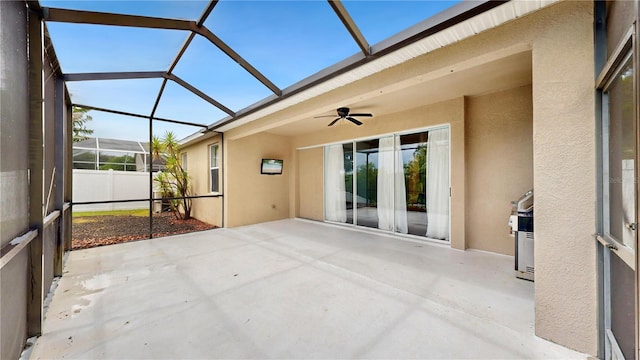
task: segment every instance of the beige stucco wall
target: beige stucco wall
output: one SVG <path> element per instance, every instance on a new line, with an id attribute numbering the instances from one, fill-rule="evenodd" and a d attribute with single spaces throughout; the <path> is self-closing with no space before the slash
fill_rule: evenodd
<path id="1" fill-rule="evenodd" d="M 286 137 L 264 133 L 249 136 L 233 140 L 234 130 L 225 133 L 224 148 L 224 154 L 225 208 L 225 227 L 231 227 L 289 218 L 291 216 L 289 195 L 290 175 L 295 170 L 291 157 L 290 139 Z M 260 175 L 261 158 L 272 158 L 284 160 L 283 175 Z"/>
<path id="2" fill-rule="evenodd" d="M 316 148 L 297 150 L 297 163 L 298 183 L 299 189 L 297 195 L 298 217 L 315 220 L 322 221 L 324 217 L 324 180 L 322 171 L 317 171 L 323 169 L 323 147 Z"/>
<path id="3" fill-rule="evenodd" d="M 225 133 L 230 139 L 225 156 L 229 174 L 225 173 L 227 215 L 231 226 L 270 220 L 299 214 L 305 200 L 303 193 L 298 172 L 271 179 L 259 177 L 257 166 L 262 155 L 299 160 L 296 149 L 445 123 L 451 123 L 452 147 L 452 246 L 463 249 L 469 246 L 489 246 L 465 232 L 478 218 L 466 220 L 465 216 L 473 216 L 464 205 L 477 206 L 477 183 L 466 187 L 467 171 L 476 167 L 466 165 L 465 134 L 465 93 L 454 99 L 431 105 L 433 99 L 425 98 L 423 104 L 407 104 L 416 108 L 376 117 L 366 122 L 367 126 L 332 128 L 290 138 L 263 133 L 271 128 L 309 119 L 325 110 L 379 96 L 444 77 L 449 74 L 512 55 L 530 51 L 532 55 L 533 163 L 533 183 L 536 196 L 535 244 L 536 258 L 536 334 L 574 349 L 595 355 L 597 351 L 597 300 L 595 244 L 591 236 L 595 229 L 595 145 L 593 57 L 593 3 L 584 1 L 564 1 L 496 28 L 419 57 L 280 111 Z M 476 102 L 469 100 L 472 112 L 483 106 L 483 101 L 500 101 L 487 97 Z M 501 218 L 504 214 L 502 206 L 492 217 Z M 293 170 L 285 159 L 285 173 Z M 472 190 L 468 203 L 464 193 L 468 189 Z M 322 176 L 322 166 L 317 167 L 317 176 Z M 492 244 L 494 251 L 507 251 Z M 471 146 L 485 146 L 472 140 Z M 280 202 L 288 209 L 278 209 Z"/>
<path id="4" fill-rule="evenodd" d="M 596 186 L 595 161 L 596 148 L 595 125 L 593 42 L 593 3 L 579 1 L 560 4 L 549 9 L 544 18 L 545 26 L 541 28 L 533 43 L 533 120 L 535 210 L 536 334 L 548 339 L 591 354 L 597 354 L 597 313 L 596 246 L 592 235 L 595 231 Z"/>
<path id="5" fill-rule="evenodd" d="M 364 93 L 415 77 L 449 68 L 447 64 L 464 63 L 465 59 L 482 59 L 528 48 L 532 50 L 534 187 L 536 195 L 535 246 L 536 288 L 536 335 L 580 351 L 595 355 L 597 351 L 597 284 L 596 247 L 591 235 L 595 230 L 595 152 L 593 36 L 593 3 L 580 1 L 567 1 L 559 3 L 495 29 L 410 61 L 404 65 L 393 68 L 313 100 L 334 105 L 335 97 L 351 98 L 360 91 Z M 451 164 L 464 164 L 454 158 Z"/>
<path id="6" fill-rule="evenodd" d="M 194 196 L 211 195 L 210 189 L 209 170 L 209 146 L 216 143 L 220 145 L 219 151 L 222 150 L 220 134 L 194 144 L 181 148 L 181 153 L 187 153 L 187 164 L 186 169 L 192 181 L 192 188 Z M 192 200 L 192 216 L 200 220 L 216 226 L 222 227 L 222 197 L 214 198 L 201 198 Z M 220 184 L 222 184 L 222 178 L 220 175 Z M 220 195 L 223 189 L 221 188 Z"/>
<path id="7" fill-rule="evenodd" d="M 466 122 L 467 187 L 466 208 L 466 235 L 467 247 L 510 255 L 514 255 L 514 238 L 508 234 L 507 220 L 511 210 L 510 201 L 517 199 L 528 190 L 533 188 L 533 178 L 532 89 L 526 86 L 467 99 Z"/>

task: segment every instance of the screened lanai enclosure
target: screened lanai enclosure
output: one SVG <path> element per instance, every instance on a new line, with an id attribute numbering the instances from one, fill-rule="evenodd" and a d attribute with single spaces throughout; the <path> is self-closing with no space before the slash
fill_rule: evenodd
<path id="1" fill-rule="evenodd" d="M 126 191 L 130 186 L 113 182 L 107 195 L 100 185 L 102 180 L 88 180 L 86 188 L 94 197 L 76 202 L 72 171 L 145 172 L 151 163 L 148 144 L 171 130 L 181 142 L 211 134 L 217 127 L 248 116 L 386 54 L 403 45 L 406 39 L 423 37 L 438 30 L 441 19 L 420 24 L 412 32 L 395 39 L 392 35 L 458 3 L 454 1 L 361 4 L 357 2 L 253 3 L 219 1 L 161 2 L 146 2 L 2 1 L 0 15 L 3 80 L 11 90 L 2 96 L 2 347 L 1 358 L 16 358 L 28 337 L 41 333 L 43 302 L 55 277 L 60 276 L 65 252 L 71 249 L 72 211 L 97 205 L 111 209 L 132 204 L 147 210 L 147 237 L 153 237 L 154 191 L 152 171 L 136 182 L 147 184 L 144 196 Z M 407 212 L 423 219 L 426 207 L 423 175 L 412 174 L 407 187 Z M 72 144 L 72 107 L 86 108 L 93 119 L 85 125 L 95 131 L 94 138 Z M 373 190 L 362 185 L 350 198 L 365 199 L 364 205 L 350 215 L 365 222 L 365 209 L 380 201 Z M 452 11 L 460 20 L 495 5 L 488 2 L 460 6 Z M 415 153 L 424 141 L 417 139 L 401 144 L 403 153 Z M 268 55 L 254 52 L 254 43 L 269 43 L 273 50 Z M 422 219 L 409 231 L 423 233 L 426 225 Z M 396 19 L 382 28 L 375 24 L 388 17 Z M 357 145 L 357 161 L 368 153 Z M 195 198 L 223 196 L 219 193 L 189 196 Z M 280 24 L 275 31 L 263 31 L 275 22 Z M 355 175 L 353 183 L 369 184 Z M 292 32 L 305 35 L 294 40 Z M 28 171 L 42 166 L 44 171 Z M 223 213 L 222 207 L 210 211 Z M 288 21 L 281 21 L 284 12 Z"/>
<path id="2" fill-rule="evenodd" d="M 430 347 L 473 351 L 482 343 L 503 357 L 546 357 L 546 339 L 592 355 L 610 353 L 613 341 L 606 342 L 611 321 L 610 285 L 603 279 L 615 244 L 591 236 L 606 224 L 597 216 L 623 213 L 593 207 L 609 200 L 620 202 L 627 191 L 600 190 L 608 172 L 593 168 L 609 162 L 600 150 L 603 140 L 601 93 L 616 90 L 615 74 L 624 74 L 628 99 L 638 99 L 638 1 L 350 1 L 235 1 L 231 0 L 149 1 L 0 0 L 0 196 L 0 359 L 18 359 L 28 339 L 42 335 L 47 302 L 70 259 L 97 269 L 108 263 L 116 280 L 135 286 L 125 271 L 138 271 L 148 282 L 144 289 L 91 287 L 106 278 L 66 275 L 81 288 L 75 301 L 97 294 L 141 296 L 126 299 L 144 323 L 157 304 L 181 318 L 185 332 L 209 351 L 208 331 L 192 331 L 191 323 L 219 326 L 223 343 L 230 323 L 236 324 L 238 350 L 266 341 L 274 318 L 302 321 L 321 350 L 329 348 L 316 334 L 315 321 L 326 321 L 327 332 L 345 337 L 332 320 L 336 309 L 374 309 L 370 318 L 364 318 L 355 357 L 370 353 L 392 358 L 394 345 L 413 352 L 412 342 L 428 350 L 407 357 L 424 357 Z M 523 282 L 512 277 L 514 248 L 507 224 L 512 201 L 536 185 L 536 283 Z M 638 324 L 629 314 L 638 314 L 636 266 L 622 279 L 635 300 L 614 311 L 613 332 L 623 334 L 625 352 L 637 350 Z M 105 321 L 105 329 L 121 319 L 116 302 L 89 310 L 69 307 L 69 318 Z M 88 239 L 109 234 L 138 242 L 73 253 L 74 237 L 81 233 Z M 250 352 L 257 357 L 285 357 L 304 353 L 306 344 L 288 333 L 292 323 L 283 323 L 277 348 L 291 346 L 303 352 Z M 194 220 L 225 229 L 169 239 L 175 224 Z M 118 340 L 135 341 L 140 357 L 169 356 L 128 335 L 134 324 L 123 319 Z M 436 345 L 423 335 L 425 323 L 443 323 L 453 332 Z M 242 300 L 226 299 L 242 315 L 233 320 L 208 291 L 225 296 L 237 291 Z M 91 136 L 77 142 L 74 109 L 81 109 Z M 313 309 L 279 300 L 280 295 L 296 303 L 298 290 L 312 298 Z M 194 310 L 194 298 L 219 318 L 180 312 Z M 355 121 L 339 111 L 348 106 L 356 114 L 372 114 Z M 490 324 L 496 333 L 478 333 L 476 322 Z M 343 311 L 345 329 L 360 311 Z M 243 300 L 260 316 L 246 320 Z M 361 303 L 345 296 L 345 289 L 360 291 Z M 175 275 L 175 287 L 163 288 L 168 273 Z M 87 254 L 110 253 L 108 261 L 83 256 Z M 486 277 L 472 268 L 490 263 Z M 53 346 L 73 346 L 67 335 Z M 101 358 L 104 343 L 89 346 Z M 154 332 L 165 346 L 169 335 Z M 98 329 L 100 341 L 114 340 Z M 624 261 L 638 261 L 635 249 Z M 85 324 L 60 331 L 84 331 Z M 594 73 L 604 71 L 594 88 Z M 377 348 L 388 339 L 393 347 Z M 415 313 L 429 313 L 424 322 Z M 181 238 L 194 247 L 185 250 Z M 266 172 L 264 164 L 278 164 Z"/>

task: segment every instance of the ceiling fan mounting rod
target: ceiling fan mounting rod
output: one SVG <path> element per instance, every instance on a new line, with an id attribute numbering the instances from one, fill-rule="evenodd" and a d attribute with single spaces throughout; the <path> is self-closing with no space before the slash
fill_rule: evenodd
<path id="1" fill-rule="evenodd" d="M 338 115 L 343 118 L 349 115 L 349 110 L 351 110 L 347 107 L 341 107 L 337 109 L 337 111 Z"/>

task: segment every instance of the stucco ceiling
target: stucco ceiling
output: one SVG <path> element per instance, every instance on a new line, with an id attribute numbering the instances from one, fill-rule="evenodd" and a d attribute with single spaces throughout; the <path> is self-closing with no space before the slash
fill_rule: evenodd
<path id="1" fill-rule="evenodd" d="M 532 64 L 530 51 L 524 51 L 459 71 L 436 77 L 428 81 L 421 81 L 416 79 L 415 84 L 408 86 L 403 86 L 394 91 L 388 91 L 388 85 L 383 92 L 376 89 L 369 89 L 366 94 L 351 94 L 353 98 L 360 98 L 356 101 L 340 103 L 334 107 L 343 106 L 349 107 L 355 112 L 370 112 L 374 114 L 373 118 L 362 118 L 363 126 L 381 116 L 395 113 L 464 96 L 477 96 L 503 90 L 531 84 L 531 74 Z M 285 125 L 281 123 L 266 131 L 274 134 L 290 136 L 325 130 L 332 118 L 314 118 L 313 115 L 326 115 L 335 114 L 335 109 L 323 104 L 316 106 L 304 106 L 304 112 L 298 117 L 289 118 Z M 345 126 L 356 126 L 350 123 Z"/>

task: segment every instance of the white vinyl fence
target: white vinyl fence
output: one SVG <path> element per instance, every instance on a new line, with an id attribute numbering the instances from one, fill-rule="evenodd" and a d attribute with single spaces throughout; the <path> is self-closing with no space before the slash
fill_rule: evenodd
<path id="1" fill-rule="evenodd" d="M 106 201 L 120 200 L 149 199 L 149 172 L 143 172 L 122 171 L 106 170 L 87 170 L 73 169 L 73 202 Z M 133 202 L 85 205 L 73 205 L 73 212 L 94 211 L 123 210 L 140 209 L 148 209 L 149 205 L 149 201 L 143 201 L 139 202 Z"/>

